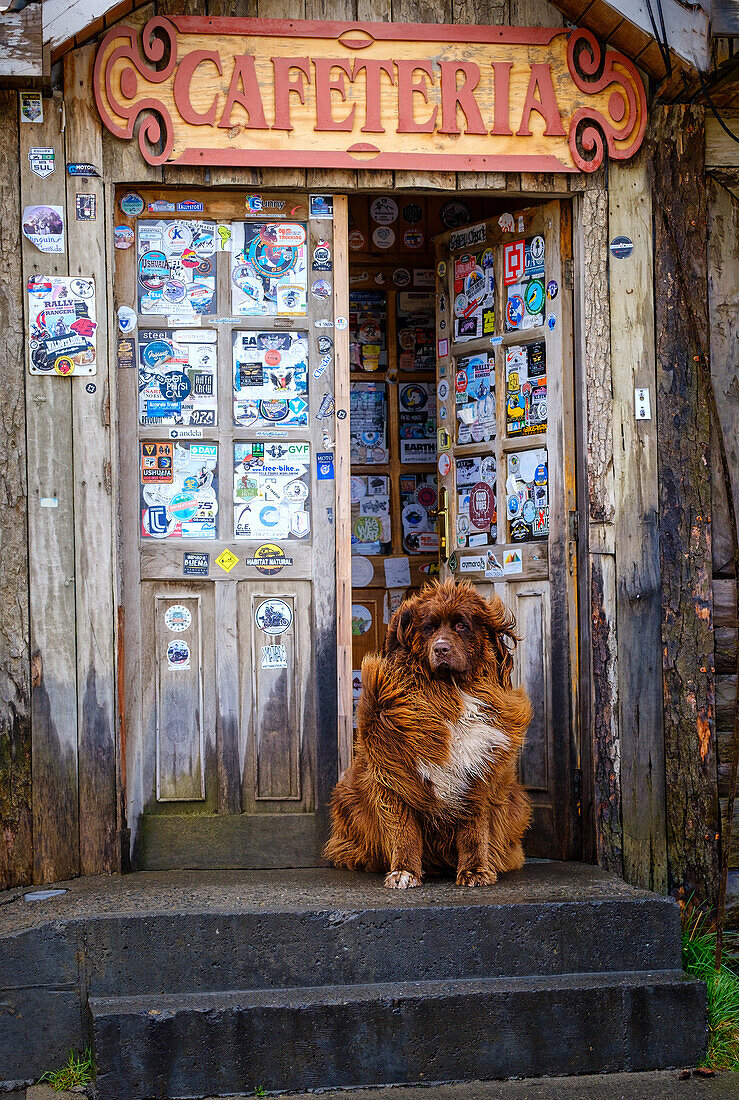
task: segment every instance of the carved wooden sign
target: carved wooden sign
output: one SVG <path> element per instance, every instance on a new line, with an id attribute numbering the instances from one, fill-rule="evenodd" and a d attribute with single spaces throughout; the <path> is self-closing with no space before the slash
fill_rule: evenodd
<path id="1" fill-rule="evenodd" d="M 618 52 L 604 49 L 589 31 L 580 29 L 322 22 L 176 16 L 151 18 L 139 40 L 137 30 L 119 25 L 105 36 L 96 55 L 94 93 L 102 121 L 114 136 L 132 140 L 139 117 L 138 140 L 144 159 L 151 164 L 314 167 L 551 172 L 592 171 L 601 164 L 606 147 L 612 158 L 625 159 L 637 152 L 644 134 L 647 112 L 644 88 L 633 64 Z"/>

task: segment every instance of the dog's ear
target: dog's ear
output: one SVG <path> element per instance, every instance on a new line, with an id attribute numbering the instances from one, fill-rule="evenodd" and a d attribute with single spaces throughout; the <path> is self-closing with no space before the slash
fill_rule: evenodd
<path id="1" fill-rule="evenodd" d="M 511 687 L 511 675 L 513 667 L 513 654 L 520 638 L 515 632 L 516 622 L 514 616 L 497 595 L 487 606 L 487 631 L 495 656 L 498 667 L 501 685 L 505 688 Z"/>
<path id="2" fill-rule="evenodd" d="M 383 645 L 382 655 L 387 656 L 399 650 L 408 651 L 411 647 L 411 636 L 413 632 L 414 610 L 414 600 L 410 599 L 403 602 L 391 618 Z"/>

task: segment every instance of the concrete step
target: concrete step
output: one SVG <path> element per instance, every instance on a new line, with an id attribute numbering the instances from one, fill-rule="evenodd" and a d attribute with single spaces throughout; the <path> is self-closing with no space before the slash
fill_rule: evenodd
<path id="1" fill-rule="evenodd" d="M 517 1076 L 557 1075 L 642 1070 L 694 1064 L 703 1054 L 706 1030 L 705 987 L 677 970 L 642 971 L 552 975 L 511 978 L 418 981 L 105 998 L 93 997 L 89 1003 L 97 1062 L 99 1100 L 142 1100 L 151 1096 L 184 1098 L 243 1092 L 382 1085 Z"/>
<path id="2" fill-rule="evenodd" d="M 330 909 L 320 907 L 285 910 L 276 898 L 259 912 L 163 914 L 100 919 L 87 924 L 85 946 L 90 993 L 95 996 L 268 988 L 464 978 L 489 978 L 568 973 L 672 968 L 680 965 L 679 910 L 671 899 L 648 895 L 632 898 L 555 901 L 544 898 L 534 903 L 494 904 L 494 891 L 476 891 L 450 905 L 419 898 L 413 907 L 390 908 L 368 894 L 361 903 Z"/>

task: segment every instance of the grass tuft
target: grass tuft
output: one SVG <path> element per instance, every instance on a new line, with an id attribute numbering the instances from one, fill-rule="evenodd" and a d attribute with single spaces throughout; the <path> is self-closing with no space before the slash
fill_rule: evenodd
<path id="1" fill-rule="evenodd" d="M 94 1065 L 92 1051 L 86 1047 L 84 1053 L 78 1056 L 71 1049 L 67 1061 L 59 1069 L 45 1072 L 40 1078 L 40 1082 L 48 1082 L 55 1091 L 61 1092 L 76 1086 L 89 1084 L 93 1080 L 94 1072 Z"/>
<path id="2" fill-rule="evenodd" d="M 739 1071 L 739 934 L 727 932 L 724 936 L 724 954 L 720 972 L 715 971 L 716 934 L 705 915 L 688 906 L 683 911 L 682 951 L 683 967 L 687 972 L 705 981 L 707 986 L 709 1040 L 706 1056 L 702 1064 L 715 1069 Z"/>

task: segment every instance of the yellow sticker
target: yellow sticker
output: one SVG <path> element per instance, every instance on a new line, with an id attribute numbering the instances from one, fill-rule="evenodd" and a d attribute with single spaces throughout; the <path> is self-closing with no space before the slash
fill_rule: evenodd
<path id="1" fill-rule="evenodd" d="M 218 565 L 228 574 L 240 560 L 233 552 L 226 548 L 222 552 L 215 560 Z"/>

